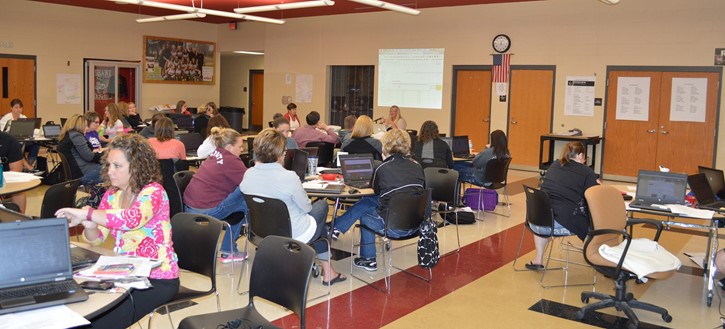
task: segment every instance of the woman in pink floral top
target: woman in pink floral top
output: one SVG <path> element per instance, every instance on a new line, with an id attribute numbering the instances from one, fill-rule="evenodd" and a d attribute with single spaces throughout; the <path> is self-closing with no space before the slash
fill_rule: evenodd
<path id="1" fill-rule="evenodd" d="M 178 260 L 173 248 L 170 220 L 168 196 L 159 182 L 161 178 L 159 166 L 152 148 L 144 138 L 136 134 L 120 135 L 110 142 L 108 154 L 102 159 L 103 167 L 102 172 L 104 181 L 109 187 L 103 198 L 98 209 L 87 207 L 82 209 L 64 208 L 57 211 L 55 216 L 68 218 L 70 226 L 84 225 L 83 237 L 91 243 L 99 244 L 111 235 L 115 240 L 114 251 L 121 255 L 144 257 L 163 260 L 162 264 L 151 271 L 149 278 L 153 287 L 145 290 L 131 290 L 130 297 L 92 321 L 92 328 L 128 327 L 139 320 L 155 308 L 171 300 L 177 293 L 179 286 L 179 276 Z"/>

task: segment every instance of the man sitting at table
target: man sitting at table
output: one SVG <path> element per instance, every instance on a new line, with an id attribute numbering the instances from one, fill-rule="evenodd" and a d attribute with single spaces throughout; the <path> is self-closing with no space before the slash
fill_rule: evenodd
<path id="1" fill-rule="evenodd" d="M 3 171 L 9 171 L 22 172 L 23 168 L 23 156 L 20 144 L 16 138 L 4 132 L 0 132 L 0 158 L 2 161 Z M 19 206 L 21 212 L 24 213 L 26 206 L 26 197 L 25 193 L 16 193 L 9 196 L 10 201 Z"/>
<path id="2" fill-rule="evenodd" d="M 397 192 L 423 189 L 425 184 L 425 178 L 422 166 L 408 157 L 411 143 L 410 136 L 405 130 L 394 129 L 385 133 L 381 140 L 382 144 L 383 160 L 382 164 L 376 168 L 373 178 L 373 188 L 376 195 L 362 198 L 350 208 L 341 216 L 335 220 L 332 235 L 334 240 L 341 233 L 348 231 L 353 224 L 359 219 L 362 224 L 373 229 L 382 234 L 385 227 L 385 221 L 382 217 L 386 215 L 388 204 L 392 195 Z M 360 257 L 354 259 L 353 264 L 357 267 L 370 271 L 377 271 L 375 239 L 375 233 L 362 229 L 361 234 Z M 387 235 L 391 237 L 398 237 L 410 235 L 418 229 L 410 231 L 388 230 Z"/>
<path id="3" fill-rule="evenodd" d="M 300 147 L 305 147 L 308 142 L 325 142 L 334 144 L 338 143 L 338 135 L 324 123 L 320 121 L 320 113 L 313 111 L 306 116 L 307 125 L 296 129 L 292 136 Z"/>

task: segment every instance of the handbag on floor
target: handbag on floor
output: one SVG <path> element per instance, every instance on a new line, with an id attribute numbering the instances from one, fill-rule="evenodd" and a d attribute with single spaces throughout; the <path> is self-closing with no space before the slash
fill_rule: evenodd
<path id="1" fill-rule="evenodd" d="M 419 266 L 426 268 L 433 268 L 438 263 L 440 256 L 437 235 L 437 227 L 435 222 L 431 218 L 427 218 L 422 222 L 420 227 L 417 253 Z"/>

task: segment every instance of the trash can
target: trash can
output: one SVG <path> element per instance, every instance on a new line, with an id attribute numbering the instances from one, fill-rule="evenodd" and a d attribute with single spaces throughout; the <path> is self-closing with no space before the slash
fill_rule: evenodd
<path id="1" fill-rule="evenodd" d="M 243 132 L 243 115 L 246 113 L 244 108 L 225 106 L 219 107 L 219 112 L 225 117 L 231 126 L 231 127 L 239 132 Z"/>

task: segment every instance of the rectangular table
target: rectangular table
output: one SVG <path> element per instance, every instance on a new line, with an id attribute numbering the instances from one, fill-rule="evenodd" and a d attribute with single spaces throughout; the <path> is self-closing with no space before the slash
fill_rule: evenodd
<path id="1" fill-rule="evenodd" d="M 549 134 L 545 135 L 541 135 L 540 138 L 539 161 L 540 161 L 539 170 L 546 171 L 554 160 L 554 145 L 556 141 L 563 141 L 570 142 L 574 141 L 583 143 L 586 157 L 590 145 L 592 148 L 591 161 L 589 165 L 594 171 L 596 160 L 596 151 L 597 145 L 604 139 L 599 136 L 572 136 L 564 135 Z M 548 142 L 548 155 L 547 159 L 543 159 L 545 142 Z"/>

